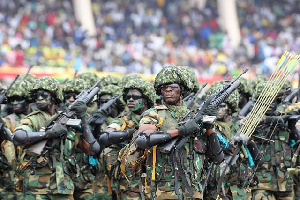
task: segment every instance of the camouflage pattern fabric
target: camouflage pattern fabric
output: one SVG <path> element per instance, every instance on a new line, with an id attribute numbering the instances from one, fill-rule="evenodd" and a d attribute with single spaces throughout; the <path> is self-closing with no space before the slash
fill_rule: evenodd
<path id="1" fill-rule="evenodd" d="M 58 102 L 62 102 L 64 98 L 63 97 L 62 89 L 59 82 L 55 79 L 51 77 L 46 77 L 46 76 L 38 79 L 34 82 L 32 88 L 30 92 L 30 96 L 31 95 L 37 90 L 42 89 L 51 92 L 54 96 Z"/>
<path id="2" fill-rule="evenodd" d="M 98 75 L 92 72 L 84 72 L 86 73 L 82 73 L 77 76 L 77 78 L 83 79 L 84 80 L 88 82 L 89 84 L 89 85 L 93 86 L 99 79 L 99 77 L 97 76 Z"/>
<path id="3" fill-rule="evenodd" d="M 114 85 L 119 86 L 121 79 L 115 76 L 109 75 L 108 75 L 104 77 L 104 79 L 99 85 L 100 88 L 104 87 L 108 85 Z"/>
<path id="4" fill-rule="evenodd" d="M 138 89 L 147 100 L 149 108 L 150 106 L 151 108 L 154 104 L 156 100 L 156 95 L 155 90 L 152 84 L 149 82 L 145 80 L 141 79 L 130 79 L 132 80 L 128 80 L 128 82 L 124 85 L 123 90 L 123 97 L 124 101 L 126 99 L 126 95 L 129 89 Z"/>
<path id="5" fill-rule="evenodd" d="M 238 88 L 238 90 L 239 92 L 244 94 L 250 97 L 251 95 L 252 97 L 252 92 L 253 94 L 252 88 L 250 84 L 250 80 L 249 82 L 246 78 L 243 77 L 240 77 L 239 79 L 241 82 L 241 84 Z"/>
<path id="6" fill-rule="evenodd" d="M 225 101 L 231 109 L 233 113 L 238 111 L 239 109 L 238 105 L 239 101 L 240 95 L 237 90 L 234 90 L 230 95 Z M 218 81 L 214 83 L 209 89 L 206 96 L 208 98 L 212 95 L 221 87 L 225 84 L 225 81 Z"/>
<path id="7" fill-rule="evenodd" d="M 20 75 L 18 79 L 19 80 L 23 81 L 27 81 L 31 83 L 31 84 L 35 82 L 37 78 L 31 74 L 26 74 L 28 75 L 24 74 L 22 75 Z"/>
<path id="8" fill-rule="evenodd" d="M 175 189 L 174 187 L 175 183 L 174 170 L 171 163 L 172 159 L 171 153 L 167 153 L 159 149 L 159 146 L 158 146 L 155 154 L 155 147 L 151 147 L 148 152 L 146 160 L 146 169 L 147 185 L 152 187 L 147 187 L 147 193 L 151 193 L 151 198 L 164 199 L 178 199 L 178 197 L 175 193 Z M 180 158 L 182 164 L 184 162 L 183 169 L 185 173 L 187 169 L 191 170 L 192 177 L 187 177 L 188 181 L 192 184 L 192 188 L 194 192 L 194 198 L 203 198 L 202 187 L 199 183 L 203 180 L 205 156 L 203 149 L 193 148 L 194 159 L 188 160 L 187 156 L 190 152 L 190 141 L 184 144 L 181 153 L 176 157 Z M 156 108 L 152 108 L 144 112 L 142 118 L 140 122 L 140 126 L 144 124 L 151 124 L 156 126 L 158 130 L 162 131 L 170 129 L 174 129 L 178 127 L 178 121 L 182 116 L 177 119 L 175 117 L 176 110 L 183 110 L 182 106 L 183 107 L 185 107 L 186 112 L 188 111 L 185 105 L 181 106 L 172 107 L 173 110 L 168 110 L 171 109 L 163 105 Z M 178 178 L 179 193 L 180 192 L 182 197 L 184 196 L 184 192 L 182 189 L 182 181 Z M 154 167 L 154 165 L 153 156 L 157 159 Z M 196 143 L 200 142 L 196 137 L 194 142 L 199 141 Z M 152 173 L 155 166 L 155 174 Z M 159 122 L 163 122 L 161 126 Z M 199 139 L 203 137 L 199 135 Z M 151 177 L 155 177 L 155 181 Z"/>
<path id="9" fill-rule="evenodd" d="M 21 113 L 22 114 L 18 114 L 12 113 L 14 114 L 11 114 L 7 116 L 3 119 L 7 128 L 12 132 L 14 132 L 16 127 L 18 127 L 19 126 L 22 119 L 25 118 L 26 115 Z"/>
<path id="10" fill-rule="evenodd" d="M 125 86 L 125 85 L 128 81 L 140 79 L 144 80 L 140 75 L 136 74 L 128 74 L 123 77 L 122 78 L 119 83 L 119 87 L 121 87 L 121 88 Z"/>
<path id="11" fill-rule="evenodd" d="M 99 90 L 98 94 L 98 98 L 99 98 L 104 95 L 107 94 L 108 94 L 114 97 L 115 96 L 122 94 L 122 89 L 119 87 L 115 85 L 108 85 L 104 87 Z M 118 101 L 117 99 L 117 106 L 118 110 L 123 110 L 126 104 L 123 99 L 121 95 L 121 97 Z"/>
<path id="12" fill-rule="evenodd" d="M 287 168 L 291 166 L 292 162 L 292 153 L 290 145 L 290 137 L 289 131 L 286 127 L 278 126 L 274 129 L 269 126 L 260 125 L 257 127 L 261 130 L 258 132 L 254 132 L 254 140 L 260 150 L 263 157 L 263 166 L 257 169 L 256 174 L 258 178 L 259 184 L 252 189 L 252 196 L 255 195 L 255 190 L 264 190 L 262 194 L 266 192 L 273 194 L 277 197 L 281 197 L 283 199 L 293 199 L 293 179 L 288 176 Z M 275 142 L 267 142 L 258 138 L 264 138 L 268 140 L 272 140 Z"/>
<path id="13" fill-rule="evenodd" d="M 259 75 L 255 76 L 250 82 L 250 86 L 253 88 L 251 89 L 253 93 L 254 92 L 255 92 L 257 86 L 260 82 L 264 82 L 268 80 L 266 76 L 264 75 Z"/>
<path id="14" fill-rule="evenodd" d="M 32 86 L 30 82 L 21 80 L 19 81 L 17 80 L 12 86 L 8 92 L 7 95 L 8 98 L 10 98 L 14 96 L 22 97 L 29 101 L 31 100 L 30 89 L 31 91 Z"/>
<path id="15" fill-rule="evenodd" d="M 160 92 L 160 87 L 163 85 L 172 83 L 176 83 L 181 85 L 187 90 L 191 91 L 194 87 L 193 83 L 188 74 L 186 70 L 183 69 L 178 66 L 167 66 L 163 68 L 156 76 L 154 84 L 154 88 L 156 89 L 156 92 L 159 96 Z"/>
<path id="16" fill-rule="evenodd" d="M 197 78 L 197 77 L 193 68 L 188 66 L 179 66 L 185 69 L 187 71 L 188 75 L 192 82 L 193 86 L 193 87 L 192 91 L 196 93 L 199 89 L 199 84 Z"/>
<path id="17" fill-rule="evenodd" d="M 75 79 L 68 81 L 65 85 L 63 89 L 64 94 L 65 93 L 70 92 L 74 92 L 79 93 L 86 89 L 90 88 L 91 86 L 88 82 L 84 80 L 79 78 L 75 78 Z"/>
<path id="18" fill-rule="evenodd" d="M 48 196 L 59 194 L 68 197 L 73 194 L 74 188 L 73 182 L 68 175 L 64 173 L 63 158 L 55 158 L 61 154 L 51 154 L 56 152 L 50 150 L 49 155 L 45 154 L 39 155 L 32 155 L 30 152 L 30 148 L 34 145 L 30 145 L 21 147 L 23 152 L 19 154 L 17 165 L 16 173 L 17 182 L 22 185 L 18 188 L 23 188 L 25 195 L 28 195 L 28 199 L 36 197 L 44 199 Z M 30 114 L 25 118 L 21 121 L 21 125 L 15 129 L 22 129 L 28 132 L 36 132 L 41 130 L 49 120 L 53 117 L 46 113 L 41 111 L 37 111 Z M 52 169 L 49 168 L 48 163 L 49 162 L 51 163 Z M 41 197 L 38 197 L 36 195 L 41 195 Z M 41 140 L 40 144 L 44 143 Z M 64 151 L 61 148 L 60 151 Z"/>

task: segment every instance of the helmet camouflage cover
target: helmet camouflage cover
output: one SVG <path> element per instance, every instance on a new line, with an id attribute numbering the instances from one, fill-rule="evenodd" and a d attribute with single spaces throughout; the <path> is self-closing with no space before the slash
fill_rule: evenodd
<path id="1" fill-rule="evenodd" d="M 233 113 L 238 111 L 239 107 L 238 107 L 240 95 L 238 91 L 236 90 L 234 90 L 225 101 L 225 102 L 231 109 Z M 206 96 L 208 98 L 212 95 L 222 86 L 227 82 L 224 81 L 218 81 L 214 83 L 209 89 Z"/>
<path id="2" fill-rule="evenodd" d="M 119 87 L 115 85 L 107 85 L 100 89 L 100 91 L 98 93 L 98 98 L 99 98 L 103 95 L 108 94 L 114 96 L 116 96 L 122 94 L 122 89 Z M 122 105 L 119 106 L 124 107 L 125 105 L 125 103 L 121 96 L 118 102 L 118 103 Z"/>
<path id="3" fill-rule="evenodd" d="M 19 80 L 25 80 L 31 82 L 29 83 L 34 83 L 37 78 L 34 76 L 30 74 L 22 74 L 24 75 L 20 75 L 18 79 Z"/>
<path id="4" fill-rule="evenodd" d="M 128 80 L 128 81 L 123 88 L 123 95 L 124 101 L 126 96 L 126 95 L 129 89 L 138 89 L 147 100 L 148 102 L 148 106 L 151 107 L 153 106 L 156 100 L 156 94 L 154 89 L 153 84 L 143 79 L 130 79 L 132 80 Z"/>
<path id="5" fill-rule="evenodd" d="M 46 90 L 52 93 L 54 96 L 58 101 L 58 102 L 62 102 L 63 100 L 63 96 L 62 89 L 59 82 L 55 79 L 51 77 L 45 76 L 36 80 L 33 85 L 31 91 L 30 90 L 31 95 L 37 90 L 41 89 Z"/>
<path id="6" fill-rule="evenodd" d="M 115 76 L 110 75 L 106 75 L 108 76 L 105 76 L 103 81 L 101 82 L 100 82 L 99 86 L 100 88 L 108 85 L 116 85 L 118 86 L 121 80 L 121 79 Z"/>
<path id="7" fill-rule="evenodd" d="M 252 79 L 250 83 L 252 87 L 252 92 L 254 93 L 256 89 L 256 87 L 260 82 L 267 81 L 267 77 L 263 75 L 259 75 L 257 76 L 256 76 Z"/>
<path id="8" fill-rule="evenodd" d="M 29 81 L 24 80 L 20 79 L 22 80 L 17 80 L 11 87 L 7 94 L 8 99 L 9 98 L 14 96 L 23 97 L 30 102 L 31 98 L 30 92 L 32 85 Z"/>
<path id="9" fill-rule="evenodd" d="M 186 69 L 189 77 L 190 77 L 191 80 L 193 85 L 193 92 L 194 92 L 196 93 L 199 89 L 199 85 L 196 74 L 195 74 L 194 70 L 190 67 L 186 66 L 182 66 L 182 68 Z"/>
<path id="10" fill-rule="evenodd" d="M 187 72 L 187 70 L 185 70 L 182 68 L 178 66 L 166 66 L 157 74 L 155 80 L 154 85 L 157 94 L 160 94 L 160 88 L 161 86 L 166 84 L 175 83 L 179 84 L 185 88 L 185 90 L 189 90 L 187 91 L 193 90 L 193 86 L 194 88 L 192 81 Z"/>
<path id="11" fill-rule="evenodd" d="M 124 87 L 128 81 L 133 80 L 140 79 L 144 80 L 143 79 L 140 75 L 136 74 L 127 74 L 129 75 L 125 75 L 124 78 L 123 76 L 120 82 L 119 83 L 119 87 Z"/>
<path id="12" fill-rule="evenodd" d="M 86 73 L 82 73 L 77 76 L 77 78 L 79 78 L 84 80 L 88 82 L 89 82 L 89 83 L 92 87 L 99 79 L 99 77 L 97 76 L 98 75 L 92 72 L 84 72 Z"/>
<path id="13" fill-rule="evenodd" d="M 63 87 L 63 91 L 64 93 L 69 92 L 73 92 L 80 93 L 85 89 L 87 89 L 91 87 L 89 83 L 89 82 L 79 78 L 74 78 L 76 79 L 71 80 L 66 83 L 64 89 Z"/>
<path id="14" fill-rule="evenodd" d="M 252 89 L 250 85 L 250 83 L 246 78 L 240 77 L 239 79 L 241 83 L 239 87 L 238 86 L 238 91 L 241 93 L 246 94 L 244 95 L 251 96 L 252 94 Z"/>

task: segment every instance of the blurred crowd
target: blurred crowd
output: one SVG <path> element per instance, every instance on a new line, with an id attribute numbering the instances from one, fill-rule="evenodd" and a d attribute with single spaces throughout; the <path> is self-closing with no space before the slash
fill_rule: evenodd
<path id="1" fill-rule="evenodd" d="M 234 51 L 218 17 L 217 1 L 207 1 L 203 9 L 199 7 L 199 1 L 162 0 L 92 0 L 92 6 L 97 32 L 97 36 L 90 36 L 76 20 L 71 0 L 0 0 L 0 66 L 13 66 L 18 67 L 33 64 L 46 66 L 81 69 L 85 68 L 100 71 L 109 72 L 155 74 L 166 64 L 186 65 L 194 68 L 197 73 L 203 75 L 215 75 L 236 74 L 245 67 L 250 68 L 257 74 L 270 74 L 279 57 L 286 50 L 293 52 L 300 50 L 300 3 L 295 0 L 236 0 L 241 36 L 241 45 Z"/>

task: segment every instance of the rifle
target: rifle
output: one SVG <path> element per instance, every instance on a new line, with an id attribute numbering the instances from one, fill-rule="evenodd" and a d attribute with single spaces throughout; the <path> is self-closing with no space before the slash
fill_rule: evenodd
<path id="1" fill-rule="evenodd" d="M 14 80 L 4 92 L 4 94 L 3 92 L 0 96 L 0 103 L 1 105 L 4 101 L 8 101 L 7 100 L 6 96 L 9 91 L 10 90 L 12 86 L 16 81 L 19 77 L 19 75 L 17 75 Z"/>
<path id="2" fill-rule="evenodd" d="M 195 95 L 194 92 L 193 92 L 185 98 L 186 100 L 187 108 L 189 109 L 191 108 L 193 103 L 198 96 L 204 88 L 205 86 L 206 88 L 207 83 L 204 83 L 201 88 L 200 87 Z"/>
<path id="3" fill-rule="evenodd" d="M 94 112 L 92 116 L 87 120 L 87 124 L 91 125 L 92 124 L 100 125 L 104 123 L 105 119 L 105 118 L 99 116 L 95 113 L 107 113 L 109 109 L 122 95 L 120 95 L 122 94 L 115 96 L 107 102 L 102 105 L 98 110 Z"/>
<path id="4" fill-rule="evenodd" d="M 249 100 L 245 105 L 240 111 L 238 114 L 238 117 L 244 117 L 250 112 L 254 105 L 254 101 L 253 103 L 251 96 Z"/>
<path id="5" fill-rule="evenodd" d="M 64 125 L 76 126 L 80 125 L 81 121 L 80 119 L 74 119 L 76 114 L 76 112 L 71 110 L 75 104 L 75 103 L 79 101 L 83 101 L 87 104 L 88 104 L 93 100 L 94 96 L 98 94 L 99 88 L 96 86 L 104 79 L 102 79 L 98 81 L 92 87 L 87 90 L 82 91 L 79 95 L 76 96 L 76 100 L 70 105 L 68 107 L 66 110 L 66 111 L 60 113 L 49 121 L 46 126 L 46 131 L 52 128 L 52 126 L 56 123 L 58 123 Z"/>
<path id="6" fill-rule="evenodd" d="M 286 96 L 284 100 L 283 99 L 283 104 L 287 104 L 286 105 L 293 102 L 291 101 L 297 96 L 299 92 L 299 88 L 294 90 L 287 96 Z"/>

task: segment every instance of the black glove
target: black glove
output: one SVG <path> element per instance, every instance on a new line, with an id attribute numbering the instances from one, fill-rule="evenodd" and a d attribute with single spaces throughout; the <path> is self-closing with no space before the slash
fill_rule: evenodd
<path id="1" fill-rule="evenodd" d="M 191 119 L 189 120 L 183 125 L 177 128 L 179 132 L 179 136 L 184 137 L 194 133 L 195 132 L 200 131 L 200 127 L 199 126 L 194 119 Z"/>
<path id="2" fill-rule="evenodd" d="M 268 124 L 274 126 L 277 124 L 278 126 L 282 125 L 286 124 L 285 123 L 282 117 L 280 116 L 266 116 L 264 119 L 264 124 Z"/>
<path id="3" fill-rule="evenodd" d="M 213 116 L 217 116 L 218 114 L 218 107 L 217 106 L 209 105 L 208 107 L 204 109 L 203 114 L 204 115 Z"/>
<path id="4" fill-rule="evenodd" d="M 54 124 L 54 126 L 50 129 L 46 131 L 46 135 L 47 134 L 49 139 L 52 139 L 60 137 L 64 135 L 65 134 L 67 134 L 67 130 L 66 126 L 59 124 Z"/>
<path id="5" fill-rule="evenodd" d="M 70 110 L 72 110 L 76 112 L 78 118 L 80 119 L 84 119 L 86 114 L 87 108 L 87 106 L 85 102 L 83 101 L 78 101 L 76 102 L 74 103 L 76 104 L 73 104 Z"/>

